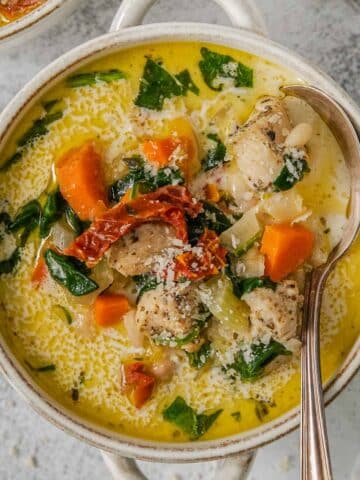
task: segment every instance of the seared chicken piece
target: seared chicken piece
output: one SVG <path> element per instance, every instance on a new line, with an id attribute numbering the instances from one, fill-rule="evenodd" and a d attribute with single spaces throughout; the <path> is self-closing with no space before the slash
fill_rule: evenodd
<path id="1" fill-rule="evenodd" d="M 141 331 L 151 336 L 155 335 L 160 336 L 163 340 L 177 338 L 182 338 L 189 334 L 194 328 L 194 319 L 199 316 L 199 306 L 200 302 L 196 290 L 191 286 L 180 287 L 180 283 L 175 289 L 168 289 L 160 284 L 156 289 L 144 293 L 141 298 L 137 307 L 136 320 L 138 326 Z"/>
<path id="2" fill-rule="evenodd" d="M 269 288 L 255 288 L 252 292 L 245 294 L 242 298 L 250 306 L 250 318 L 253 336 L 260 337 L 264 334 L 271 333 L 273 337 L 279 340 L 287 340 L 296 337 L 300 306 L 302 302 L 302 297 L 299 293 L 299 289 L 295 280 L 285 280 L 278 284 L 275 291 Z"/>
<path id="3" fill-rule="evenodd" d="M 157 255 L 161 254 L 163 250 L 174 245 L 174 240 L 176 243 L 176 237 L 172 228 L 163 224 L 149 223 L 140 226 L 133 232 L 125 236 L 113 245 L 110 251 L 108 259 L 109 265 L 123 275 L 128 276 L 140 275 L 145 273 L 151 271 Z"/>
<path id="4" fill-rule="evenodd" d="M 273 97 L 266 97 L 257 102 L 254 111 L 249 118 L 247 122 L 233 138 L 233 146 L 238 165 L 244 176 L 249 186 L 253 189 L 261 191 L 267 190 L 279 174 L 284 164 L 283 158 L 284 144 L 286 138 L 292 129 L 292 126 L 282 101 Z"/>

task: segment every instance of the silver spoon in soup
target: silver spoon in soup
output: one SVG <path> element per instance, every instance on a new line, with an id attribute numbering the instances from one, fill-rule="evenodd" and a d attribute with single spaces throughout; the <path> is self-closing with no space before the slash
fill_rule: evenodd
<path id="1" fill-rule="evenodd" d="M 357 236 L 360 224 L 360 145 L 359 138 L 348 116 L 340 106 L 332 98 L 322 91 L 314 87 L 302 85 L 289 85 L 281 89 L 286 95 L 298 97 L 304 100 L 316 111 L 329 127 L 336 138 L 344 156 L 350 175 L 350 198 L 347 215 L 347 221 L 341 240 L 330 254 L 327 261 L 308 274 L 305 287 L 305 295 L 302 330 L 301 385 L 301 480 L 331 480 L 332 475 L 324 411 L 323 391 L 320 367 L 320 340 L 319 336 L 321 303 L 326 280 L 338 261 L 348 250 Z"/>

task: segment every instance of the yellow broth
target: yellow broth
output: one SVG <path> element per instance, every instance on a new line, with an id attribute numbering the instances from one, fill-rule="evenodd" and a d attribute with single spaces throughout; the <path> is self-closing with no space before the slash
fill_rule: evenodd
<path id="1" fill-rule="evenodd" d="M 187 441 L 189 437 L 162 419 L 162 410 L 178 395 L 182 395 L 194 409 L 205 411 L 224 409 L 218 420 L 204 436 L 204 440 L 223 437 L 254 428 L 285 413 L 299 403 L 299 359 L 296 354 L 255 383 L 244 383 L 237 392 L 229 380 L 207 368 L 199 372 L 190 368 L 186 359 L 170 383 L 160 385 L 150 401 L 140 410 L 136 410 L 125 396 L 120 394 L 120 364 L 130 357 L 154 358 L 159 354 L 148 345 L 144 352 L 129 345 L 123 325 L 108 329 L 97 329 L 91 338 L 80 336 L 74 324 L 69 325 L 54 305 L 63 305 L 74 315 L 81 313 L 82 306 L 74 303 L 60 286 L 50 295 L 40 289 L 34 290 L 30 280 L 40 242 L 37 232 L 33 232 L 25 247 L 20 264 L 14 274 L 0 276 L 1 311 L 0 330 L 21 363 L 35 365 L 56 364 L 56 371 L 40 372 L 29 371 L 37 383 L 67 408 L 103 426 L 132 436 L 163 441 Z M 27 202 L 42 195 L 52 181 L 53 165 L 63 153 L 91 138 L 99 142 L 104 156 L 106 182 L 110 183 L 120 175 L 118 155 L 132 151 L 148 131 L 161 134 L 163 120 L 181 115 L 190 116 L 198 130 L 202 130 L 212 117 L 223 108 L 232 105 L 238 121 L 245 122 L 257 99 L 264 95 L 280 96 L 279 86 L 299 80 L 296 74 L 256 56 L 222 47 L 208 45 L 215 51 L 233 56 L 237 60 L 254 69 L 254 89 L 226 89 L 221 93 L 210 90 L 203 81 L 198 66 L 201 45 L 194 43 L 173 43 L 140 47 L 112 54 L 87 65 L 81 71 L 118 69 L 126 73 L 126 80 L 73 89 L 67 88 L 63 82 L 48 92 L 23 119 L 1 152 L 3 161 L 14 153 L 17 141 L 42 111 L 41 102 L 60 98 L 65 108 L 63 118 L 49 126 L 49 132 L 24 153 L 22 160 L 0 175 L 0 205 L 12 216 Z M 322 369 L 325 380 L 334 375 L 355 342 L 360 330 L 357 291 L 360 286 L 360 245 L 358 241 L 332 274 L 325 295 L 322 322 Z M 316 117 L 313 124 L 316 134 L 309 147 L 311 156 L 315 159 L 314 172 L 296 187 L 304 198 L 307 206 L 322 216 L 345 215 L 348 196 L 348 181 L 340 149 L 324 124 Z M 162 113 L 142 114 L 133 104 L 142 74 L 146 56 L 161 58 L 166 69 L 174 75 L 187 68 L 200 91 L 199 97 L 192 94 L 167 100 Z M 14 241 L 4 233 L 1 261 L 7 257 L 14 247 Z M 292 117 L 296 119 L 310 113 L 291 107 Z M 79 399 L 74 401 L 71 394 L 75 387 L 79 392 Z"/>

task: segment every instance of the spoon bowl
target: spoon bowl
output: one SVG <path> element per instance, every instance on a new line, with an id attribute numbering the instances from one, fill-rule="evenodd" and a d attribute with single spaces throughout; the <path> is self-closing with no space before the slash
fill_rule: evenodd
<path id="1" fill-rule="evenodd" d="M 315 87 L 303 85 L 289 85 L 281 89 L 286 95 L 298 97 L 305 101 L 317 112 L 333 133 L 343 153 L 345 161 L 350 173 L 350 197 L 347 214 L 347 221 L 340 241 L 331 252 L 326 262 L 313 270 L 307 277 L 305 287 L 302 332 L 301 375 L 301 480 L 330 480 L 332 476 L 328 443 L 325 420 L 319 349 L 320 343 L 320 314 L 322 298 L 327 278 L 340 258 L 346 253 L 354 241 L 358 233 L 360 225 L 360 144 L 358 135 L 347 113 L 326 93 Z"/>

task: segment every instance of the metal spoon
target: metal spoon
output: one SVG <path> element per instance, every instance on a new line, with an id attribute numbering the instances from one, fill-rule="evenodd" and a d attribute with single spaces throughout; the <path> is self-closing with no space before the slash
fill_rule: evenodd
<path id="1" fill-rule="evenodd" d="M 347 215 L 347 221 L 341 240 L 330 254 L 326 263 L 313 270 L 308 276 L 305 286 L 305 295 L 302 330 L 301 384 L 301 480 L 332 480 L 332 475 L 324 411 L 324 407 L 319 350 L 320 340 L 319 335 L 321 303 L 326 280 L 340 258 L 346 253 L 356 237 L 360 224 L 360 145 L 358 136 L 348 116 L 338 104 L 324 92 L 314 87 L 302 85 L 292 85 L 281 88 L 286 95 L 299 97 L 304 100 L 316 111 L 329 127 L 336 138 L 342 150 L 350 175 L 350 198 Z"/>

